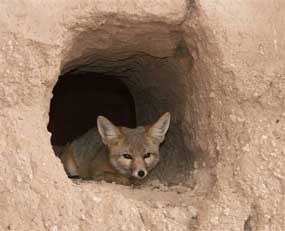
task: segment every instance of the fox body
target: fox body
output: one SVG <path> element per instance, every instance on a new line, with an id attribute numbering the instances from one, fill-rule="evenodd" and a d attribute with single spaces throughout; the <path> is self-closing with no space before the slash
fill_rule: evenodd
<path id="1" fill-rule="evenodd" d="M 83 179 L 102 180 L 109 182 L 114 182 L 127 185 L 131 183 L 133 179 L 142 179 L 146 177 L 149 171 L 155 167 L 159 161 L 159 146 L 164 141 L 170 122 L 170 113 L 166 112 L 156 122 L 151 125 L 143 126 L 132 129 L 124 127 L 118 127 L 106 118 L 100 115 L 97 119 L 97 129 L 93 128 L 79 138 L 66 145 L 63 150 L 60 157 L 68 176 L 78 176 Z"/>

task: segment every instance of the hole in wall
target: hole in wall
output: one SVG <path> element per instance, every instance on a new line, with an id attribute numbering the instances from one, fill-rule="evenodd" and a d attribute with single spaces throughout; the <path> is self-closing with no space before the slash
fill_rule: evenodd
<path id="1" fill-rule="evenodd" d="M 183 69 L 177 57 L 156 57 L 143 53 L 127 55 L 123 53 L 115 56 L 116 60 L 109 57 L 100 57 L 94 56 L 83 59 L 85 61 L 79 65 L 74 65 L 75 69 L 68 68 L 59 78 L 57 83 L 54 87 L 50 110 L 50 118 L 48 129 L 52 134 L 50 143 L 54 146 L 63 145 L 73 140 L 81 135 L 96 124 L 96 117 L 101 114 L 104 115 L 117 125 L 131 127 L 140 126 L 152 123 L 163 113 L 169 111 L 172 115 L 170 127 L 165 140 L 160 149 L 161 157 L 159 164 L 150 174 L 148 179 L 159 179 L 162 183 L 175 184 L 180 183 L 187 179 L 193 167 L 193 157 L 187 145 L 184 143 L 186 134 L 184 133 L 183 122 L 186 94 Z"/>
<path id="2" fill-rule="evenodd" d="M 67 117 L 71 116 L 61 105 L 65 105 L 64 101 L 68 98 L 65 91 L 58 87 L 71 79 L 70 74 L 79 82 L 76 87 L 86 84 L 86 75 L 90 77 L 91 81 L 101 78 L 108 78 L 112 85 L 117 85 L 116 81 L 120 81 L 128 90 L 133 100 L 135 113 L 131 115 L 133 123 L 128 126 L 136 125 L 140 126 L 154 122 L 161 114 L 167 111 L 171 113 L 171 122 L 165 141 L 160 148 L 160 163 L 152 170 L 147 179 L 157 179 L 162 183 L 173 185 L 188 181 L 193 169 L 195 159 L 190 142 L 195 134 L 194 126 L 189 125 L 190 118 L 185 119 L 185 115 L 189 117 L 189 113 L 185 111 L 189 106 L 189 98 L 193 94 L 189 74 L 193 64 L 193 59 L 179 32 L 175 29 L 163 24 L 129 25 L 120 27 L 111 21 L 109 25 L 104 25 L 104 30 L 80 32 L 68 47 L 63 62 L 61 74 L 54 88 L 50 111 L 50 120 L 48 128 L 52 135 L 51 145 L 62 145 L 80 135 L 96 122 L 96 115 L 89 120 L 93 121 L 84 125 L 80 125 L 83 120 L 77 120 L 79 128 L 74 130 L 70 125 L 63 129 L 54 125 L 55 121 L 68 121 Z M 94 99 L 88 99 L 92 107 L 96 107 Z M 57 109 L 53 102 L 56 98 L 60 102 Z M 126 123 L 127 118 L 118 116 L 123 119 L 117 124 Z M 195 116 L 195 109 L 190 114 Z M 70 98 L 76 97 L 73 93 Z M 72 105 L 72 101 L 66 104 Z M 110 114 L 106 117 L 112 118 Z"/>

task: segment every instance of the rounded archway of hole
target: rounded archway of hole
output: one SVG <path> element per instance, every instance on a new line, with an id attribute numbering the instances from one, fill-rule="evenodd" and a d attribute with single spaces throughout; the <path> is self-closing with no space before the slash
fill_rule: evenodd
<path id="1" fill-rule="evenodd" d="M 156 57 L 143 53 L 120 53 L 101 56 L 97 54 L 86 57 L 82 57 L 66 64 L 58 81 L 53 92 L 54 96 L 51 102 L 50 115 L 50 120 L 48 129 L 52 134 L 52 145 L 61 145 L 74 139 L 86 131 L 96 122 L 96 115 L 103 114 L 107 111 L 105 115 L 112 120 L 116 124 L 131 127 L 145 125 L 152 123 L 163 113 L 167 111 L 171 113 L 171 124 L 165 140 L 160 149 L 161 157 L 159 164 L 149 175 L 148 179 L 152 180 L 157 179 L 162 183 L 173 184 L 178 184 L 188 181 L 193 169 L 194 156 L 191 150 L 191 142 L 189 142 L 194 131 L 185 122 L 185 105 L 189 92 L 187 74 L 192 65 L 190 54 L 181 52 L 181 48 L 171 57 Z M 112 103 L 105 108 L 100 106 L 102 99 L 112 98 L 116 93 L 115 92 L 119 85 L 124 86 L 126 97 L 124 102 L 125 106 L 115 110 Z M 99 95 L 93 92 L 91 82 L 106 81 L 108 87 Z M 79 110 L 79 119 L 75 122 L 67 121 L 74 119 L 72 110 L 75 110 L 75 102 L 82 107 L 86 104 L 87 110 Z M 75 89 L 72 90 L 65 89 L 70 85 Z M 82 103 L 79 102 L 81 98 L 85 98 Z M 84 87 L 80 91 L 80 85 Z M 65 108 L 69 105 L 69 111 Z M 59 125 L 55 125 L 57 120 Z M 83 120 L 91 120 L 88 122 Z M 70 102 L 65 103 L 66 100 Z"/>

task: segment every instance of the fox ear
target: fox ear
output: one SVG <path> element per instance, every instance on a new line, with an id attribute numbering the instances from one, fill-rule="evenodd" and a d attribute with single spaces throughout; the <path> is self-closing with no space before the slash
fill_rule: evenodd
<path id="1" fill-rule="evenodd" d="M 160 143 L 163 142 L 166 133 L 169 127 L 170 123 L 170 117 L 171 117 L 169 112 L 166 112 L 148 129 L 148 135 L 149 135 L 154 138 L 158 140 Z"/>
<path id="2" fill-rule="evenodd" d="M 97 121 L 97 125 L 98 131 L 100 135 L 102 138 L 103 143 L 106 144 L 110 142 L 115 139 L 118 139 L 121 135 L 121 134 L 118 128 L 114 125 L 106 118 L 102 116 L 98 116 Z"/>

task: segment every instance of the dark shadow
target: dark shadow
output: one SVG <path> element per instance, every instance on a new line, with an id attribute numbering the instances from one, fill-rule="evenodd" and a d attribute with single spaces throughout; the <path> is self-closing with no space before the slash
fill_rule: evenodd
<path id="1" fill-rule="evenodd" d="M 52 145 L 63 145 L 70 141 L 71 141 L 85 133 L 88 130 L 96 125 L 96 120 L 98 115 L 102 115 L 108 118 L 115 124 L 121 126 L 136 127 L 136 113 L 134 100 L 129 90 L 122 80 L 125 77 L 110 76 L 89 72 L 77 74 L 70 72 L 59 77 L 58 81 L 53 90 L 53 96 L 51 100 L 48 129 L 52 133 L 51 140 Z"/>

